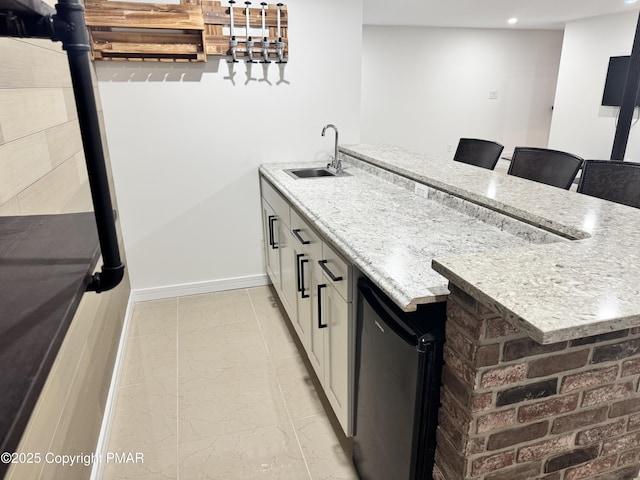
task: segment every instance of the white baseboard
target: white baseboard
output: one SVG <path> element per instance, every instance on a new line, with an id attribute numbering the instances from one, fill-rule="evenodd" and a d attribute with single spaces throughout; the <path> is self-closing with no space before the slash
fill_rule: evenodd
<path id="1" fill-rule="evenodd" d="M 157 300 L 182 296 L 202 294 L 245 288 L 249 288 L 268 285 L 269 280 L 266 274 L 225 279 L 174 285 L 141 289 L 133 289 L 131 294 L 133 303 L 152 300 Z"/>
<path id="2" fill-rule="evenodd" d="M 95 452 L 103 458 L 107 451 L 117 397 L 117 392 L 124 363 L 124 356 L 126 349 L 130 328 L 133 309 L 133 296 L 130 294 L 127 305 L 117 352 L 107 398 L 98 440 Z M 101 480 L 103 476 L 104 462 L 95 462 L 92 468 L 90 480 Z"/>

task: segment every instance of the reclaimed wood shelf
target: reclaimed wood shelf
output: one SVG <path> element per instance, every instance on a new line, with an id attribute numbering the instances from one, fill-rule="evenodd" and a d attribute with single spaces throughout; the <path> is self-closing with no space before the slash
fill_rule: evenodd
<path id="1" fill-rule="evenodd" d="M 164 4 L 93 0 L 88 0 L 85 5 L 85 18 L 89 33 L 93 59 L 118 61 L 205 62 L 208 55 L 218 56 L 230 56 L 230 30 L 231 18 L 229 6 L 222 6 L 220 1 L 183 0 L 183 4 Z M 262 44 L 262 7 L 249 8 L 249 32 L 246 31 L 246 7 L 234 7 L 234 33 L 238 43 L 237 58 L 249 57 L 246 46 L 247 37 L 251 36 L 255 43 L 253 53 L 256 62 L 263 59 Z M 265 27 L 269 44 L 268 55 L 269 59 L 277 60 L 276 42 L 280 39 L 284 45 L 284 59 L 288 58 L 289 51 L 288 36 L 288 14 L 286 5 L 280 7 L 280 32 L 278 32 L 278 6 L 269 4 L 265 10 Z"/>
<path id="2" fill-rule="evenodd" d="M 205 50 L 203 11 L 199 5 L 185 4 L 161 4 L 113 1 L 88 1 L 85 5 L 85 16 L 94 60 L 165 61 L 201 62 L 206 61 Z"/>

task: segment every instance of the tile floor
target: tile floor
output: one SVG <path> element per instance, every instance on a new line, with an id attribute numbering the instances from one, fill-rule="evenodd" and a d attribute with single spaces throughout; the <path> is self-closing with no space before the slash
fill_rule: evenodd
<path id="1" fill-rule="evenodd" d="M 298 343 L 270 286 L 139 303 L 135 305 L 108 448 L 109 452 L 143 452 L 144 464 L 105 464 L 103 480 L 128 479 L 232 479 L 333 480 L 358 478 L 351 461 L 349 440 L 345 438 L 323 397 L 316 379 L 307 368 Z"/>

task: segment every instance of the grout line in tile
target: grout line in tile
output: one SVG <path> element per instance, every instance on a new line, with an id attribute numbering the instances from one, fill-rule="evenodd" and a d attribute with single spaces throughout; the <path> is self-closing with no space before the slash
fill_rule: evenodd
<path id="1" fill-rule="evenodd" d="M 308 463 L 297 432 L 293 423 L 293 419 L 292 419 L 288 404 L 284 395 L 278 375 L 276 374 L 275 376 L 278 387 L 287 415 L 289 423 L 296 440 L 300 452 L 302 456 L 309 479 L 313 480 Z M 274 362 L 271 358 L 270 352 L 263 334 L 262 333 L 262 329 L 258 320 L 253 301 L 249 295 L 254 314 L 257 322 L 261 331 L 261 335 L 269 356 L 271 367 L 275 370 Z"/>
<path id="2" fill-rule="evenodd" d="M 132 310 L 132 323 L 131 327 L 133 327 L 135 320 L 135 307 L 140 304 L 161 301 L 175 300 L 176 308 L 176 313 L 178 308 L 178 297 L 174 297 L 170 299 L 166 298 L 157 300 L 151 300 L 140 302 L 134 302 Z M 159 334 L 157 332 L 141 335 L 135 334 L 135 328 L 131 328 L 128 335 L 128 339 L 131 340 Z"/>
<path id="3" fill-rule="evenodd" d="M 253 300 L 250 294 L 247 289 L 245 289 L 249 298 L 249 302 L 250 302 L 254 317 L 254 321 L 257 323 L 260 334 L 261 337 L 270 362 L 273 367 L 273 361 L 270 350 L 267 344 L 262 326 L 259 321 Z"/>
<path id="4" fill-rule="evenodd" d="M 276 379 L 281 397 L 284 404 L 288 419 L 292 430 L 294 435 L 303 460 L 310 480 L 313 480 L 307 460 L 306 456 L 303 449 L 297 432 L 293 423 L 293 420 L 290 413 L 288 405 L 281 386 L 280 380 L 276 374 Z"/>
<path id="5" fill-rule="evenodd" d="M 284 405 L 290 427 L 294 435 L 306 469 L 309 479 L 312 480 L 310 469 L 299 438 L 292 420 L 288 405 L 281 386 L 280 380 L 276 373 L 275 377 L 280 395 Z M 266 348 L 269 359 L 270 364 L 275 373 L 275 367 L 273 359 L 271 357 L 271 353 L 266 342 L 263 330 L 258 318 L 254 303 L 249 292 L 247 291 L 254 315 L 256 321 L 260 330 L 262 339 Z"/>
<path id="6" fill-rule="evenodd" d="M 137 335 L 130 337 L 130 340 L 142 339 L 145 338 L 160 335 L 164 335 L 168 333 L 169 332 L 161 332 L 157 333 L 153 333 L 142 335 Z"/>
<path id="7" fill-rule="evenodd" d="M 258 323 L 259 330 L 262 332 L 262 329 L 259 322 L 257 320 L 257 315 L 250 295 L 247 288 L 242 289 L 232 290 L 227 290 L 223 291 L 204 294 L 190 295 L 178 297 L 178 302 L 177 309 L 179 312 L 179 299 L 184 299 L 190 297 L 198 296 L 217 295 L 232 291 L 245 291 L 249 300 L 251 304 L 254 315 L 254 321 Z M 211 329 L 219 327 L 238 324 L 243 323 L 248 320 L 243 320 L 241 321 L 232 321 L 220 323 L 209 325 L 202 327 L 202 329 Z M 178 326 L 178 332 L 180 331 L 179 324 Z"/>
<path id="8" fill-rule="evenodd" d="M 317 413 L 309 415 L 293 418 L 291 419 L 296 421 L 309 419 L 317 417 L 325 417 L 329 416 L 323 411 L 323 413 Z"/>

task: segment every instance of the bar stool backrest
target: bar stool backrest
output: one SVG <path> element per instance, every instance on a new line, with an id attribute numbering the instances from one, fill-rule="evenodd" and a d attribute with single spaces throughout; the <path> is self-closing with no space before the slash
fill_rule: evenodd
<path id="1" fill-rule="evenodd" d="M 565 152 L 549 149 L 529 147 L 515 147 L 508 174 L 565 189 L 569 189 L 583 163 L 583 159 L 575 155 Z"/>
<path id="2" fill-rule="evenodd" d="M 640 208 L 640 163 L 602 160 L 585 160 L 577 192 L 634 207 Z"/>
<path id="3" fill-rule="evenodd" d="M 494 169 L 504 148 L 503 145 L 496 142 L 482 139 L 461 138 L 454 156 L 452 160 L 473 165 L 492 170 Z"/>

